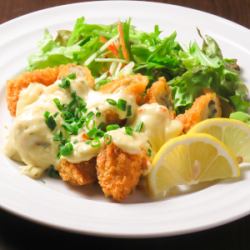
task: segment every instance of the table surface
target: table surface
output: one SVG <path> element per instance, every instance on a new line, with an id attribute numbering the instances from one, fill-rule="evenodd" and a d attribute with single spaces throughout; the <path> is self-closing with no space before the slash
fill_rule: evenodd
<path id="1" fill-rule="evenodd" d="M 239 250 L 244 249 L 250 249 L 250 215 L 232 223 L 213 229 L 193 234 L 175 237 L 152 239 L 122 239 L 100 238 L 69 233 L 39 225 L 20 218 L 0 209 L 0 250 L 19 249 L 45 249 L 50 246 L 55 245 L 61 248 L 68 248 L 72 249 L 79 246 L 92 246 L 94 247 L 102 245 L 103 247 L 107 246 L 111 249 L 127 249 L 130 247 L 149 247 L 157 249 L 165 248 L 166 249 L 176 249 L 180 248 L 193 249 L 235 249 Z M 169 0 L 160 2 L 177 4 L 209 12 L 226 18 L 250 28 L 250 0 Z M 0 24 L 13 18 L 36 10 L 58 5 L 71 3 L 71 0 L 0 0 Z M 37 242 L 36 247 L 33 247 L 33 242 Z M 75 2 L 83 2 L 81 1 L 72 1 Z"/>

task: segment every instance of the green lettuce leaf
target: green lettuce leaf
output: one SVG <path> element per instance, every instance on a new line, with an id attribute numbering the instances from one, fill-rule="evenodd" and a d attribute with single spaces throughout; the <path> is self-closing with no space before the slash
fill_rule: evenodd
<path id="1" fill-rule="evenodd" d="M 137 30 L 131 23 L 130 18 L 128 21 L 122 22 L 125 44 L 129 54 L 130 58 L 134 63 L 133 73 L 141 73 L 148 76 L 150 80 L 150 85 L 162 75 L 168 80 L 173 92 L 174 105 L 177 113 L 183 112 L 191 106 L 195 99 L 203 93 L 205 89 L 210 89 L 214 91 L 237 111 L 241 111 L 246 112 L 250 106 L 248 99 L 248 91 L 241 78 L 239 68 L 235 59 L 223 58 L 222 52 L 216 41 L 210 36 L 203 36 L 199 33 L 204 42 L 201 47 L 195 42 L 190 43 L 187 49 L 183 49 L 177 40 L 177 34 L 174 32 L 168 36 L 163 37 L 157 24 L 152 32 L 144 32 Z M 99 77 L 109 70 L 110 63 L 104 62 L 98 62 L 94 60 L 96 56 L 100 57 L 104 57 L 111 51 L 105 50 L 100 50 L 101 46 L 108 40 L 118 35 L 117 23 L 108 25 L 90 24 L 86 23 L 84 18 L 82 17 L 77 19 L 72 31 L 60 30 L 55 38 L 46 30 L 43 38 L 38 45 L 38 51 L 33 54 L 29 57 L 29 69 L 31 70 L 71 63 L 80 64 L 84 64 L 87 59 L 91 58 L 93 60 L 88 61 L 88 66 L 95 77 Z M 121 47 L 117 51 L 122 59 Z M 106 78 L 100 83 L 104 84 L 108 81 Z"/>
<path id="2" fill-rule="evenodd" d="M 250 114 L 244 112 L 238 111 L 239 112 L 234 112 L 230 114 L 230 118 L 233 119 L 239 120 L 250 125 Z"/>
<path id="3" fill-rule="evenodd" d="M 182 75 L 177 77 L 170 81 L 170 84 L 173 90 L 174 103 L 177 113 L 182 112 L 190 107 L 196 98 L 203 93 L 204 89 L 208 88 L 211 89 L 221 97 L 228 101 L 234 108 L 236 110 L 247 111 L 250 106 L 248 99 L 247 101 L 248 90 L 241 79 L 240 73 L 237 67 L 235 67 L 236 61 L 232 59 L 223 59 L 221 51 L 218 45 L 213 38 L 206 36 L 203 42 L 202 50 L 196 42 L 190 44 L 188 49 L 185 51 L 180 51 L 180 57 L 184 66 L 186 67 L 187 71 Z"/>
<path id="4" fill-rule="evenodd" d="M 148 34 L 140 34 L 139 39 L 145 39 L 142 44 L 137 43 L 136 45 L 132 45 L 131 49 L 134 59 L 136 63 L 135 71 L 147 75 L 155 81 L 160 76 L 164 76 L 168 79 L 171 79 L 178 75 L 182 74 L 185 70 L 180 58 L 179 53 L 182 49 L 180 45 L 176 40 L 176 31 L 166 38 L 160 39 L 159 36 L 159 31 L 156 27 L 154 33 Z M 149 44 L 148 46 L 144 44 Z"/>

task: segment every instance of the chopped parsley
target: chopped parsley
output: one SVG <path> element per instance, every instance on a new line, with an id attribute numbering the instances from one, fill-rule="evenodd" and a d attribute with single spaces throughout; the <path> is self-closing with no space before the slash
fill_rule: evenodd
<path id="1" fill-rule="evenodd" d="M 123 111 L 126 111 L 127 102 L 123 99 L 119 99 L 117 103 L 117 108 Z"/>
<path id="2" fill-rule="evenodd" d="M 104 132 L 103 131 L 99 129 L 94 127 L 95 128 L 93 128 L 87 132 L 87 134 L 88 138 L 93 139 L 100 138 L 104 136 Z"/>
<path id="3" fill-rule="evenodd" d="M 45 122 L 49 129 L 53 131 L 54 130 L 56 126 L 56 122 L 53 116 L 54 115 L 49 114 L 51 113 L 47 111 L 45 112 L 44 113 Z"/>
<path id="4" fill-rule="evenodd" d="M 117 124 L 111 124 L 106 126 L 106 131 L 109 131 L 118 129 L 121 127 Z"/>
<path id="5" fill-rule="evenodd" d="M 62 131 L 58 131 L 60 132 L 54 134 L 53 139 L 55 141 L 60 142 L 64 140 L 64 135 L 63 137 Z"/>
<path id="6" fill-rule="evenodd" d="M 106 98 L 106 102 L 113 106 L 117 106 L 117 102 L 113 99 L 108 98 L 107 100 Z"/>
<path id="7" fill-rule="evenodd" d="M 152 155 L 152 150 L 149 148 L 148 147 L 147 154 L 150 158 Z"/>
<path id="8" fill-rule="evenodd" d="M 64 156 L 68 156 L 72 154 L 73 150 L 73 146 L 72 143 L 68 142 L 66 144 L 61 146 L 59 151 L 60 155 Z"/>
<path id="9" fill-rule="evenodd" d="M 140 123 L 137 123 L 134 130 L 136 131 L 134 132 L 141 132 L 144 126 L 144 123 L 142 122 L 138 122 Z"/>
<path id="10" fill-rule="evenodd" d="M 68 75 L 67 78 L 71 80 L 75 80 L 76 78 L 76 73 L 72 73 Z"/>
<path id="11" fill-rule="evenodd" d="M 108 146 L 112 141 L 112 136 L 106 133 L 109 131 L 118 129 L 121 127 L 117 124 L 110 124 L 108 125 L 102 122 L 98 125 L 95 118 L 99 118 L 102 115 L 99 109 L 97 108 L 93 111 L 87 109 L 87 105 L 84 99 L 77 95 L 77 93 L 70 88 L 71 80 L 76 79 L 76 74 L 73 73 L 63 78 L 59 86 L 65 89 L 69 88 L 71 93 L 71 100 L 67 103 L 62 103 L 58 98 L 54 98 L 53 101 L 58 110 L 53 116 L 48 111 L 44 114 L 46 125 L 53 131 L 56 127 L 56 122 L 54 118 L 60 116 L 61 120 L 61 127 L 60 131 L 57 130 L 53 135 L 53 140 L 58 142 L 58 159 L 62 156 L 68 156 L 73 153 L 74 147 L 75 142 L 70 142 L 70 137 L 73 135 L 78 135 L 80 131 L 84 130 L 84 134 L 86 135 L 85 142 L 86 144 L 91 145 L 91 147 L 97 148 L 101 146 L 103 142 Z M 111 105 L 122 111 L 126 112 L 126 116 L 129 117 L 132 115 L 132 106 L 127 104 L 127 101 L 123 99 L 114 100 L 114 99 L 109 98 L 105 101 Z M 125 127 L 125 133 L 131 136 L 133 135 L 133 129 L 130 127 Z"/>
<path id="12" fill-rule="evenodd" d="M 132 105 L 127 105 L 127 101 L 123 99 L 118 99 L 118 101 L 117 101 L 113 99 L 108 98 L 107 100 L 106 98 L 106 102 L 110 104 L 112 106 L 113 106 L 122 111 L 127 112 L 126 115 L 128 117 L 130 117 L 132 114 Z"/>
<path id="13" fill-rule="evenodd" d="M 97 116 L 95 117 L 99 117 L 97 118 L 101 117 L 101 112 L 99 111 L 97 111 L 95 115 Z"/>
<path id="14" fill-rule="evenodd" d="M 59 102 L 61 101 L 57 98 L 54 98 L 53 101 L 59 111 L 60 111 L 65 107 Z"/>
<path id="15" fill-rule="evenodd" d="M 65 123 L 61 126 L 71 135 L 77 135 L 78 133 L 79 127 L 78 123 L 74 122 L 70 123 Z"/>
<path id="16" fill-rule="evenodd" d="M 133 134 L 133 129 L 131 127 L 125 126 L 125 133 L 130 136 L 134 135 Z"/>
<path id="17" fill-rule="evenodd" d="M 60 178 L 60 176 L 58 172 L 52 164 L 47 170 L 47 175 L 52 178 L 57 178 L 55 179 Z"/>
<path id="18" fill-rule="evenodd" d="M 101 146 L 101 143 L 99 138 L 96 138 L 92 140 L 90 144 L 92 147 L 97 148 Z"/>
<path id="19" fill-rule="evenodd" d="M 105 134 L 104 137 L 104 142 L 107 146 L 108 145 L 112 142 L 112 136 L 108 134 Z"/>
<path id="20" fill-rule="evenodd" d="M 126 116 L 129 117 L 132 115 L 132 107 L 133 106 L 129 105 L 127 107 L 127 112 Z"/>
<path id="21" fill-rule="evenodd" d="M 76 74 L 74 73 L 69 74 L 67 77 L 63 77 L 60 84 L 59 83 L 59 87 L 64 88 L 62 89 L 66 89 L 69 88 L 71 84 L 71 80 L 77 79 L 76 78 Z"/>
<path id="22" fill-rule="evenodd" d="M 101 122 L 98 126 L 97 128 L 101 130 L 105 131 L 106 124 L 103 122 Z"/>
<path id="23" fill-rule="evenodd" d="M 64 88 L 62 89 L 66 89 L 70 87 L 70 82 L 71 84 L 70 79 L 66 78 L 62 78 L 61 83 L 60 82 L 59 87 Z"/>

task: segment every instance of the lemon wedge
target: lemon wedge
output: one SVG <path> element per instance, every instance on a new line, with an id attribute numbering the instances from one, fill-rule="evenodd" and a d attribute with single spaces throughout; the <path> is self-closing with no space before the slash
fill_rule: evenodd
<path id="1" fill-rule="evenodd" d="M 221 141 L 232 150 L 237 157 L 239 163 L 243 162 L 250 163 L 250 126 L 240 121 L 235 120 L 226 118 L 215 118 L 213 119 L 208 119 L 199 123 L 192 128 L 188 133 L 190 134 L 195 133 L 204 133 L 209 134 L 215 137 Z"/>
<path id="2" fill-rule="evenodd" d="M 161 198 L 165 197 L 169 190 L 173 187 L 180 185 L 190 185 L 202 182 L 235 177 L 239 176 L 240 172 L 235 155 L 221 142 L 217 139 L 207 134 L 200 134 L 189 134 L 180 136 L 170 140 L 164 144 L 156 155 L 153 161 L 151 170 L 148 176 L 148 185 L 150 193 L 156 198 Z"/>

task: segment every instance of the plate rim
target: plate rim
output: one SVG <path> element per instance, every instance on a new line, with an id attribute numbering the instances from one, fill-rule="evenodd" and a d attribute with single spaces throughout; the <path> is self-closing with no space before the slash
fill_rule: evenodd
<path id="1" fill-rule="evenodd" d="M 212 223 L 212 222 L 208 225 L 199 226 L 194 229 L 188 229 L 178 230 L 178 232 L 173 231 L 172 233 L 167 232 L 157 233 L 143 233 L 133 234 L 129 233 L 125 234 L 110 232 L 93 231 L 71 228 L 53 223 L 54 222 L 43 221 L 39 218 L 34 218 L 34 216 L 16 211 L 15 209 L 8 206 L 4 206 L 0 201 L 0 207 L 4 210 L 20 217 L 36 223 L 55 228 L 65 231 L 75 232 L 79 233 L 105 237 L 128 238 L 141 238 L 150 237 L 150 238 L 166 236 L 173 236 L 177 235 L 188 234 L 209 229 L 215 227 L 220 226 L 225 224 L 236 220 L 250 214 L 250 208 L 244 213 L 235 216 L 229 219 L 225 219 L 220 221 L 216 223 Z M 0 24 L 0 33 L 2 28 L 8 25 L 14 24 L 25 18 L 31 18 L 38 13 L 46 12 L 49 10 L 59 9 L 63 7 L 83 5 L 90 4 L 90 5 L 110 3 L 136 4 L 159 5 L 159 6 L 164 5 L 164 6 L 168 5 L 197 12 L 208 15 L 221 21 L 225 24 L 229 24 L 239 29 L 243 29 L 248 32 L 250 32 L 248 28 L 244 26 L 222 17 L 217 16 L 213 14 L 188 7 L 171 4 L 155 2 L 135 1 L 89 1 L 87 2 L 67 4 L 52 7 L 43 9 L 28 13 L 12 19 L 4 23 Z"/>

